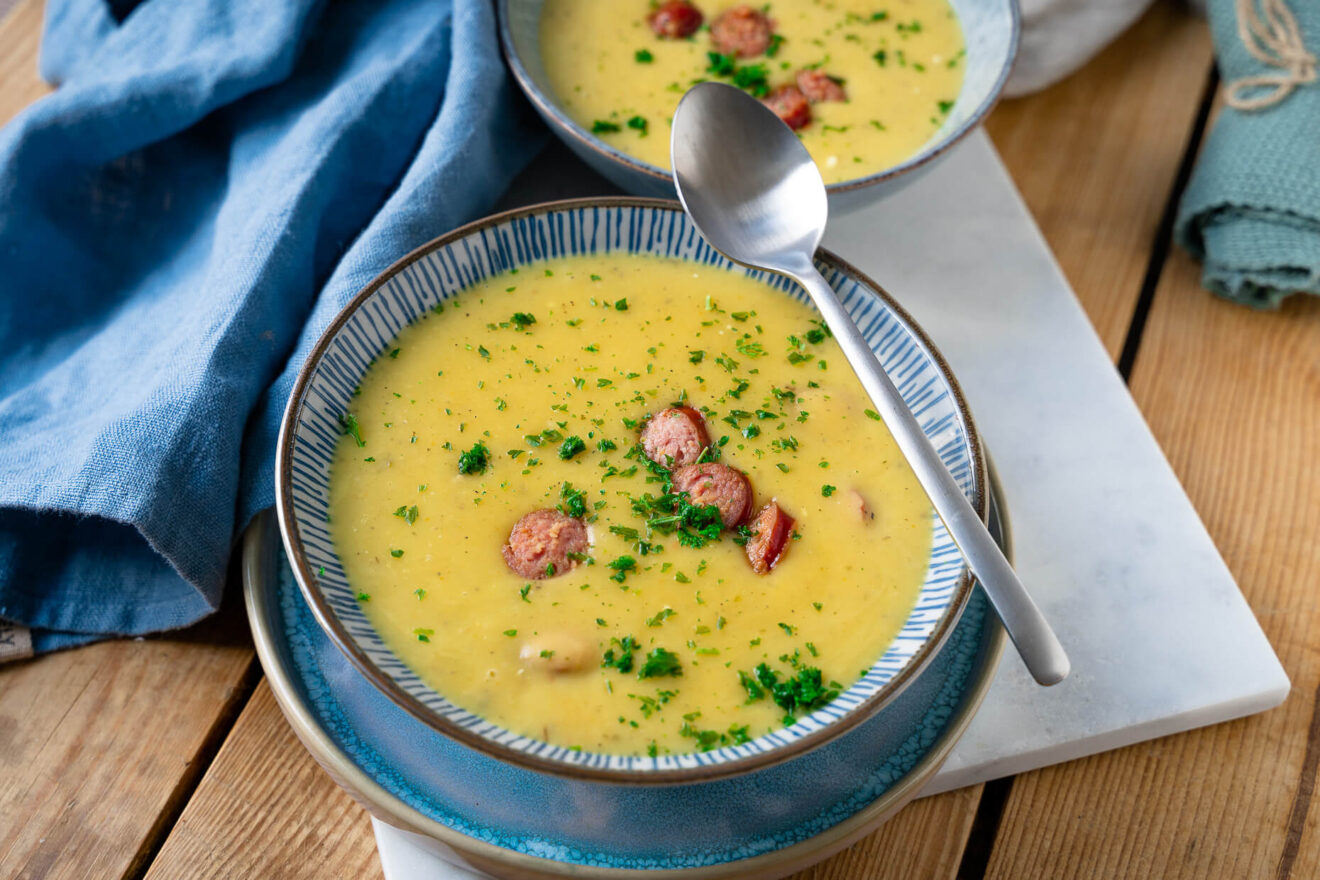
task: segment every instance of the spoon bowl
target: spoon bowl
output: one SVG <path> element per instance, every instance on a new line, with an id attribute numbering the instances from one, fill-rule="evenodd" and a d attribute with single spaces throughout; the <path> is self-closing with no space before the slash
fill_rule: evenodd
<path id="1" fill-rule="evenodd" d="M 671 148 L 674 181 L 684 208 L 709 243 L 733 262 L 791 277 L 808 292 L 973 573 L 989 597 L 1031 675 L 1042 685 L 1054 685 L 1067 677 L 1071 665 L 1054 632 L 952 476 L 832 288 L 815 268 L 813 257 L 825 230 L 828 214 L 825 187 L 812 158 L 792 131 L 770 110 L 740 89 L 709 81 L 692 87 L 680 102 L 673 121 Z"/>
<path id="2" fill-rule="evenodd" d="M 680 100 L 671 134 L 671 152 L 679 200 L 714 248 L 737 261 L 764 267 L 787 253 L 813 253 L 820 244 L 828 215 L 826 191 L 819 170 L 795 136 L 773 112 L 738 89 L 713 82 L 697 84 Z"/>

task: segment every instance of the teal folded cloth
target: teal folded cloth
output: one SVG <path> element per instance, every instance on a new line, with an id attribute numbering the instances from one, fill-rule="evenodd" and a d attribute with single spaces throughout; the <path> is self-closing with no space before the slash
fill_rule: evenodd
<path id="1" fill-rule="evenodd" d="M 1272 107 L 1247 112 L 1225 107 L 1208 137 L 1181 203 L 1174 230 L 1177 242 L 1204 263 L 1202 280 L 1207 289 L 1230 300 L 1254 307 L 1274 307 L 1296 291 L 1320 295 L 1320 83 L 1303 84 Z M 1253 58 L 1238 35 L 1234 0 L 1209 0 L 1209 14 L 1220 76 L 1226 85 L 1244 76 L 1278 72 Z M 1320 2 L 1316 0 L 1289 0 L 1305 44 L 1313 54 L 1320 50 Z"/>

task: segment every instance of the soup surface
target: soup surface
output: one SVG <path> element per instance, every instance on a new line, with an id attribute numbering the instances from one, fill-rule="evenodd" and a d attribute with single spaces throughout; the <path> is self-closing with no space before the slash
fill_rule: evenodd
<path id="1" fill-rule="evenodd" d="M 766 100 L 796 129 L 828 184 L 873 174 L 899 163 L 917 152 L 943 124 L 962 86 L 964 50 L 960 25 L 947 0 L 782 0 L 750 9 L 726 0 L 695 2 L 703 24 L 688 37 L 658 36 L 655 16 L 661 7 L 643 0 L 545 0 L 539 35 L 543 61 L 553 92 L 572 119 L 618 149 L 654 166 L 670 168 L 669 135 L 672 116 L 682 95 L 693 84 L 710 79 L 733 83 Z M 737 25 L 720 26 L 721 14 L 749 12 Z M 771 27 L 769 41 L 756 39 L 757 24 Z M 730 43 L 736 43 L 752 55 L 741 55 Z"/>
<path id="2" fill-rule="evenodd" d="M 835 343 L 814 321 L 815 312 L 783 293 L 734 272 L 651 256 L 605 255 L 548 262 L 492 279 L 406 329 L 365 376 L 331 466 L 332 537 L 363 608 L 398 655 L 438 691 L 465 708 L 512 730 L 560 745 L 616 754 L 667 754 L 713 748 L 757 737 L 813 710 L 865 673 L 904 623 L 923 580 L 931 543 L 932 509 Z M 639 442 L 648 417 L 680 401 L 701 412 L 711 443 L 704 456 L 746 474 L 758 510 L 772 499 L 795 520 L 778 564 L 759 574 L 749 564 L 747 529 L 675 521 L 673 500 L 662 500 L 669 472 L 648 460 Z M 519 575 L 506 562 L 503 550 L 523 515 L 549 509 L 585 522 L 590 544 L 559 571 Z"/>

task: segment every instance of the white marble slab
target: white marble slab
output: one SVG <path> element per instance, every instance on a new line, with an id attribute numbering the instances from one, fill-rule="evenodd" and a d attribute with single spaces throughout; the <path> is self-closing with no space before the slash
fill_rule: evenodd
<path id="1" fill-rule="evenodd" d="M 1016 568 L 1055 626 L 1074 663 L 1071 678 L 1050 690 L 1035 686 L 1014 654 L 1006 654 L 986 702 L 928 794 L 1019 772 L 1270 708 L 1286 698 L 1290 682 L 1084 314 L 986 136 L 979 132 L 941 167 L 885 203 L 832 225 L 825 245 L 855 264 L 900 299 L 944 351 L 962 384 L 1004 485 L 1016 546 Z"/>
<path id="2" fill-rule="evenodd" d="M 1131 398 L 984 133 L 978 131 L 933 172 L 878 206 L 834 220 L 824 244 L 873 278 L 895 296 L 929 332 L 959 378 L 1002 480 L 1012 525 L 1018 571 L 1057 629 L 1074 665 L 1069 680 L 1048 690 L 1035 686 L 1011 650 L 1006 653 L 993 686 L 973 723 L 926 795 L 1269 709 L 1284 700 L 1290 687 L 1284 671 Z M 609 192 L 613 189 L 563 153 L 554 150 L 505 204 Z M 406 833 L 376 824 L 386 878 L 465 877 L 408 842 Z"/>

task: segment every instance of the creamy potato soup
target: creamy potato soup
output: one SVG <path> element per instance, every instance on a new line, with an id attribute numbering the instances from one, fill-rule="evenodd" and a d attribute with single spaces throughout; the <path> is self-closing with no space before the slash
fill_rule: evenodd
<path id="1" fill-rule="evenodd" d="M 826 704 L 867 670 L 894 637 L 915 602 L 930 551 L 932 509 L 834 341 L 809 308 L 780 292 L 731 271 L 654 257 L 606 255 L 547 262 L 494 278 L 405 329 L 365 375 L 336 450 L 331 477 L 333 541 L 363 609 L 397 654 L 433 687 L 459 705 L 509 729 L 563 746 L 616 754 L 663 755 L 746 742 Z"/>
<path id="2" fill-rule="evenodd" d="M 560 104 L 575 121 L 614 147 L 647 163 L 669 169 L 669 127 L 680 96 L 697 81 L 716 80 L 738 85 L 765 102 L 796 130 L 829 184 L 877 173 L 910 157 L 940 128 L 962 89 L 964 48 L 960 25 L 947 0 L 783 0 L 752 6 L 721 0 L 649 2 L 645 0 L 545 0 L 540 27 L 541 54 L 551 87 Z"/>

